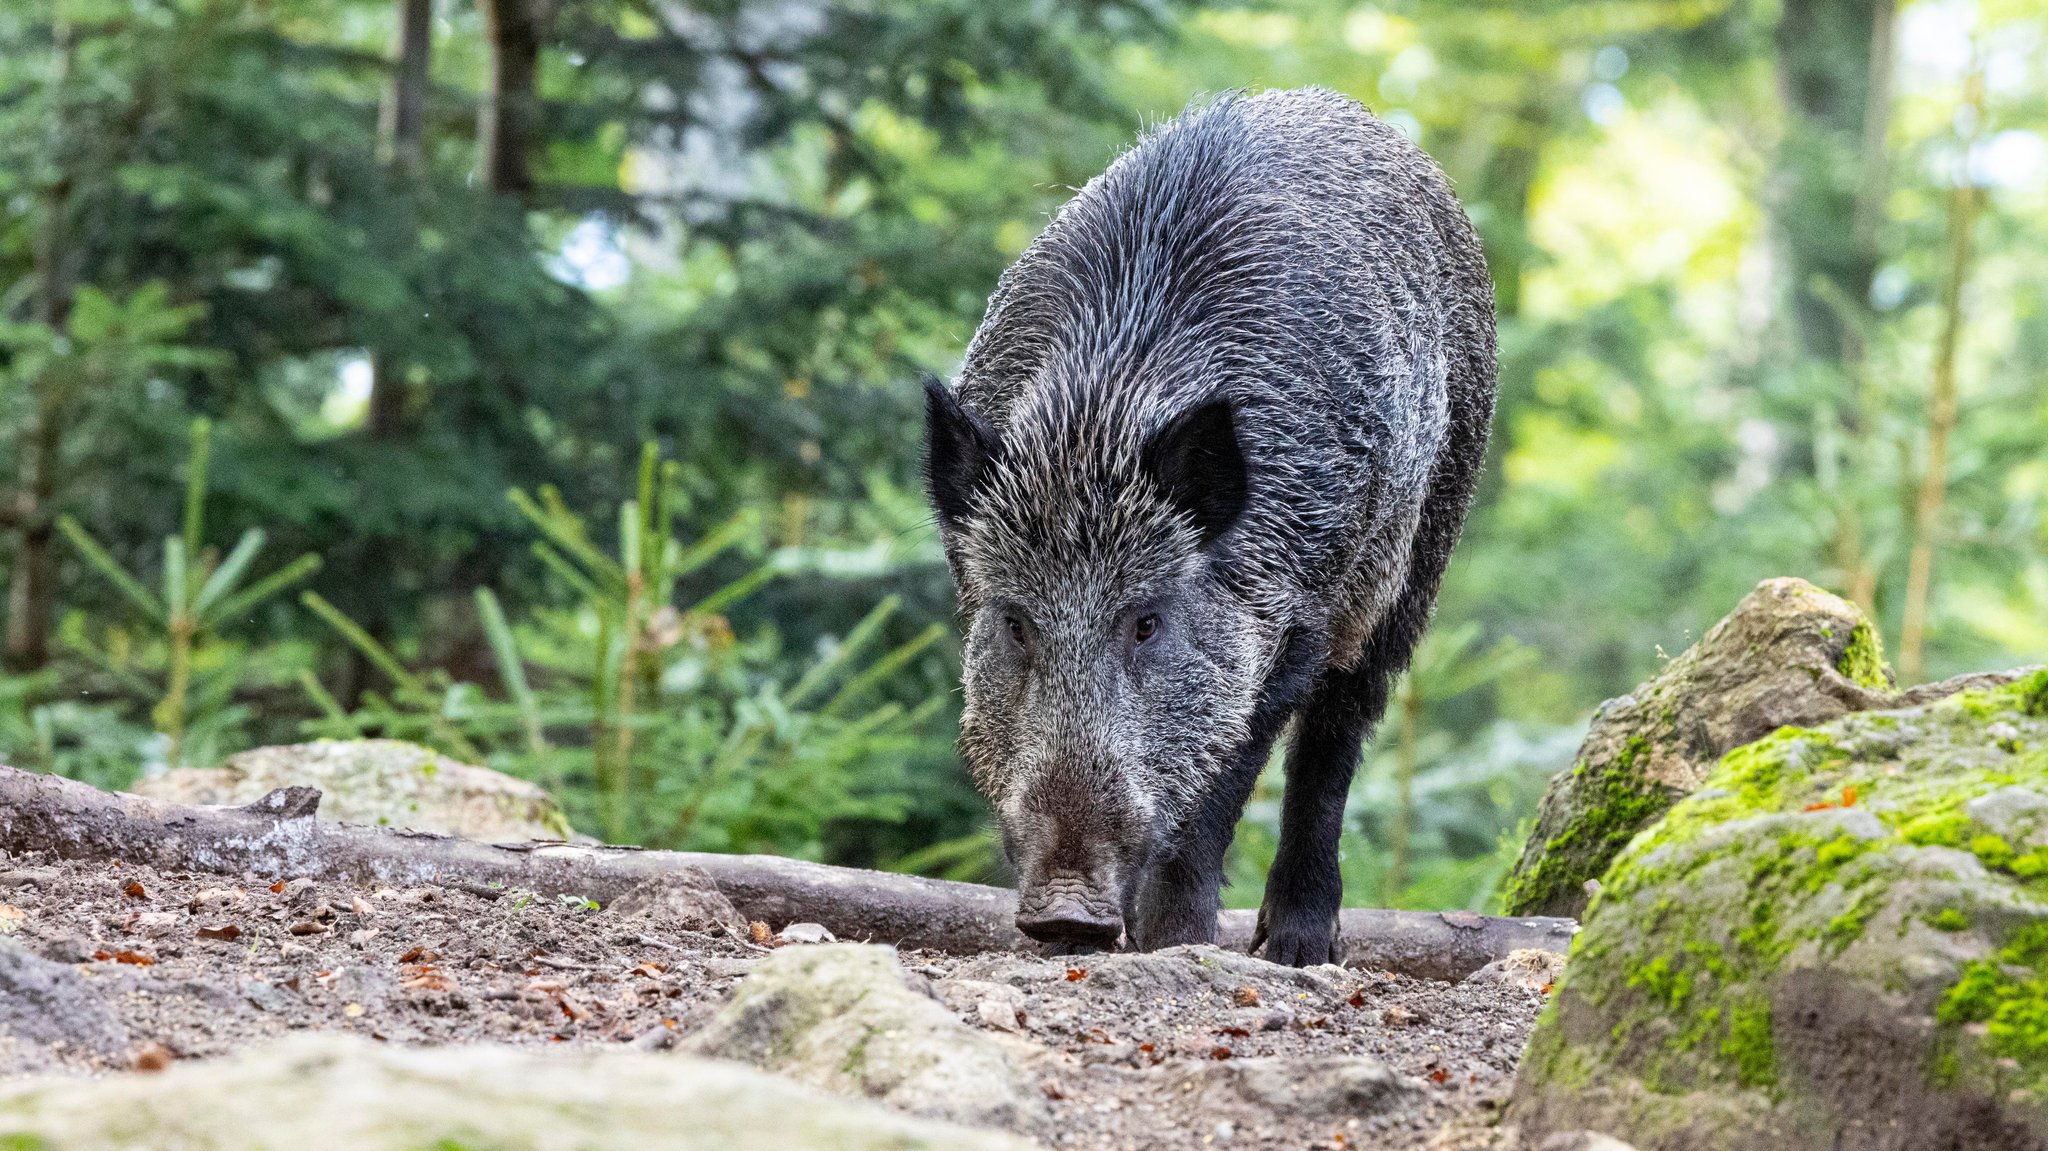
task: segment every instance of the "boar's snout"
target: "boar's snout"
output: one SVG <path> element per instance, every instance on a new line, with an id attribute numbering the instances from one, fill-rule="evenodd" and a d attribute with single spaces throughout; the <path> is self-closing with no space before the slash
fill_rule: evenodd
<path id="1" fill-rule="evenodd" d="M 1056 879 L 1023 893 L 1015 921 L 1020 932 L 1049 946 L 1055 954 L 1084 950 L 1115 950 L 1124 932 L 1124 922 L 1111 897 L 1083 879 Z"/>

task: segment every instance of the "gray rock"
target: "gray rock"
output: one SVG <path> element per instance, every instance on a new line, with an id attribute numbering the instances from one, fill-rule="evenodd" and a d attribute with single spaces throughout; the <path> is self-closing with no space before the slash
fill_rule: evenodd
<path id="1" fill-rule="evenodd" d="M 1546 1139 L 1536 1147 L 1536 1151 L 1637 1151 L 1633 1146 L 1598 1132 L 1577 1131 L 1557 1134 Z"/>
<path id="2" fill-rule="evenodd" d="M 1597 880 L 1631 838 L 1700 785 L 1724 754 L 1784 726 L 1815 726 L 1855 712 L 1918 705 L 1970 688 L 1979 690 L 2009 681 L 2017 674 L 1968 676 L 1896 692 L 1875 631 L 1857 606 L 1799 579 L 1764 580 L 1698 642 L 1632 693 L 1601 704 L 1573 766 L 1550 781 L 1535 828 L 1506 884 L 1507 914 L 1581 917 L 1590 897 L 1586 881 Z"/>
<path id="3" fill-rule="evenodd" d="M 423 1147 L 566 1148 L 595 1151 L 1028 1151 L 1031 1145 L 1015 1137 L 898 1115 L 872 1104 L 838 1099 L 744 1067 L 672 1055 L 618 1051 L 547 1051 L 492 1045 L 415 1048 L 331 1034 L 305 1034 L 225 1060 L 180 1063 L 162 1073 L 91 1080 L 32 1080 L 0 1085 L 0 1145 L 84 1151 L 176 1146 L 187 1151 L 245 1151 L 289 1147 L 344 1147 L 354 1151 L 414 1151 Z"/>
<path id="4" fill-rule="evenodd" d="M 53 1048 L 70 1048 L 108 1060 L 123 1056 L 131 1042 L 123 1026 L 75 968 L 34 955 L 10 941 L 0 939 L 0 1035 L 22 1042 Z"/>
<path id="5" fill-rule="evenodd" d="M 743 981 L 718 1015 L 684 1044 L 693 1053 L 743 1061 L 843 1095 L 876 1099 L 905 1112 L 977 1125 L 1030 1131 L 1045 1121 L 1044 1103 L 1021 1066 L 1030 1049 L 962 1024 L 944 1005 L 910 987 L 893 949 L 877 945 L 827 944 L 779 949 Z"/>
<path id="6" fill-rule="evenodd" d="M 2048 1146 L 2048 952 L 2048 847 L 2034 846 L 2035 814 L 2048 806 L 2048 670 L 1910 709 L 1850 714 L 1816 729 L 1787 729 L 1731 752 L 1691 796 L 1631 843 L 1610 869 L 1519 1070 L 1507 1118 L 1532 1139 L 1576 1131 L 1608 1131 L 1649 1151 L 1825 1146 L 1897 1150 L 2000 1151 Z"/>
<path id="7" fill-rule="evenodd" d="M 256 749 L 232 756 L 219 768 L 178 768 L 136 783 L 134 793 L 169 802 L 240 806 L 254 803 L 279 788 L 310 787 L 321 792 L 317 818 L 351 823 L 408 828 L 498 842 L 570 838 L 573 833 L 555 802 L 536 785 L 486 768 L 464 764 L 423 747 L 394 740 L 325 741 Z"/>
<path id="8" fill-rule="evenodd" d="M 1547 991 L 1557 980 L 1564 969 L 1566 957 L 1560 953 L 1535 949 L 1519 949 L 1469 975 L 1465 982 L 1482 983 L 1503 983 L 1541 992 Z"/>
<path id="9" fill-rule="evenodd" d="M 1193 1091 L 1213 1107 L 1248 1107 L 1255 1113 L 1281 1113 L 1291 1117 L 1328 1121 L 1359 1118 L 1396 1110 L 1416 1101 L 1423 1092 L 1421 1085 L 1400 1075 L 1378 1060 L 1358 1056 L 1328 1055 L 1306 1057 L 1238 1059 L 1201 1066 L 1191 1075 L 1169 1071 L 1169 1076 L 1196 1083 Z"/>
<path id="10" fill-rule="evenodd" d="M 686 867 L 634 887 L 608 904 L 606 911 L 613 916 L 644 918 L 670 926 L 707 933 L 725 932 L 736 938 L 747 938 L 747 922 L 707 873 L 693 867 Z"/>

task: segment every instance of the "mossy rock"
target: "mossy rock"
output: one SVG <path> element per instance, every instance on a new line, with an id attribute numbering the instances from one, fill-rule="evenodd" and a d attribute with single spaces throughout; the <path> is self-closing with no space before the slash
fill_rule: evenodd
<path id="1" fill-rule="evenodd" d="M 1854 712 L 1921 704 L 1968 687 L 1992 686 L 2000 677 L 1967 677 L 1896 693 L 1874 628 L 1855 605 L 1796 578 L 1764 580 L 1701 639 L 1634 692 L 1602 704 L 1571 768 L 1553 779 L 1542 802 L 1536 827 L 1507 883 L 1506 907 L 1510 914 L 1577 917 L 1587 905 L 1587 880 L 1598 879 L 1633 836 L 1698 787 L 1725 753 L 1785 726 L 1815 726 Z"/>
<path id="2" fill-rule="evenodd" d="M 188 1151 L 268 1151 L 285 1148 L 346 1148 L 353 1151 L 1024 1151 L 1036 1146 L 1020 1138 L 900 1115 L 872 1103 L 840 1099 L 737 1064 L 616 1050 L 551 1051 L 486 1044 L 419 1049 L 335 1034 L 303 1034 L 227 1059 L 182 1063 L 163 1073 L 125 1073 L 98 1079 L 29 1079 L 0 1085 L 0 1148 L 16 1151 L 130 1151 L 142 1148 Z"/>
<path id="3" fill-rule="evenodd" d="M 248 805 L 279 787 L 306 786 L 322 791 L 317 817 L 351 823 L 429 831 L 494 842 L 572 838 L 573 832 L 555 801 L 538 786 L 491 769 L 463 763 L 421 746 L 397 740 L 330 740 L 254 749 L 230 757 L 218 768 L 178 768 L 138 782 L 133 792 L 169 802 L 212 805 Z"/>
<path id="4" fill-rule="evenodd" d="M 965 1025 L 928 993 L 912 987 L 893 948 L 862 943 L 782 946 L 750 974 L 714 1018 L 684 1044 L 694 1054 L 741 1061 L 844 1096 L 878 1100 L 904 1112 L 973 1125 L 1033 1133 L 1046 1123 L 1045 1103 L 1024 1066 L 1036 1054 L 1030 1046 Z"/>
<path id="5" fill-rule="evenodd" d="M 1523 1061 L 1507 1118 L 1529 1137 L 1592 1127 L 1655 1151 L 1787 1147 L 1998 1149 L 2048 1146 L 2048 669 L 1995 688 L 1966 691 L 1920 707 L 1848 715 L 1815 729 L 1788 728 L 1728 753 L 1698 789 L 1627 847 L 1608 872 Z"/>

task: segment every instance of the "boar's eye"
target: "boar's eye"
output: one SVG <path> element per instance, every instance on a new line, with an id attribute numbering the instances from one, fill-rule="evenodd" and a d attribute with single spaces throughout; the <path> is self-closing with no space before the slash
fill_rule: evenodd
<path id="1" fill-rule="evenodd" d="M 1157 614 L 1148 614 L 1138 619 L 1133 626 L 1133 637 L 1136 643 L 1142 644 L 1152 638 L 1156 633 L 1160 624 L 1160 620 Z"/>
<path id="2" fill-rule="evenodd" d="M 1011 637 L 1020 647 L 1026 643 L 1026 633 L 1023 623 L 1016 616 L 1005 616 L 1005 622 Z"/>

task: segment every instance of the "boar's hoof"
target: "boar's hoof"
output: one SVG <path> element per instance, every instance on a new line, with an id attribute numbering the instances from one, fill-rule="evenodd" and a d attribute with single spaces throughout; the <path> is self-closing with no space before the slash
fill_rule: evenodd
<path id="1" fill-rule="evenodd" d="M 1268 909 L 1261 907 L 1250 951 L 1256 954 L 1263 944 L 1263 959 L 1283 966 L 1304 967 L 1337 962 L 1338 923 L 1334 917 L 1326 920 L 1298 915 L 1278 914 L 1269 919 Z"/>
<path id="2" fill-rule="evenodd" d="M 1055 954 L 1073 954 L 1080 949 L 1097 950 L 1114 950 L 1122 936 L 1124 927 L 1121 917 L 1113 912 L 1106 914 L 1084 906 L 1080 901 L 1069 898 L 1058 898 L 1030 910 L 1020 910 L 1015 920 L 1017 928 L 1031 938 L 1049 945 Z"/>

